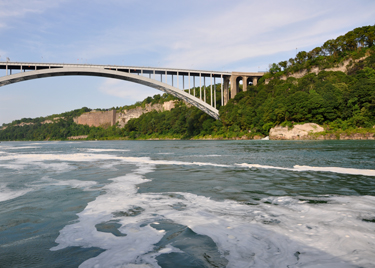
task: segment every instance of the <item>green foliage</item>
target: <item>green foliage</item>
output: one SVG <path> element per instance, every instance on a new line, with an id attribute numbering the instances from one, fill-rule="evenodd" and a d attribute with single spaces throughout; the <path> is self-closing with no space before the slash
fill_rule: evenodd
<path id="1" fill-rule="evenodd" d="M 314 67 L 318 67 L 322 70 L 333 67 L 346 60 L 351 59 L 358 59 L 366 55 L 367 52 L 372 53 L 375 47 L 375 25 L 373 26 L 366 26 L 357 28 L 343 35 L 331 40 L 326 41 L 321 47 L 317 47 L 310 51 L 309 52 L 303 51 L 298 52 L 295 58 L 291 58 L 287 61 L 282 61 L 277 64 L 276 63 L 270 64 L 269 72 L 265 77 L 265 79 L 270 78 L 276 78 L 281 76 L 298 72 L 304 70 L 309 70 Z M 356 63 L 354 67 L 358 67 Z"/>
<path id="2" fill-rule="evenodd" d="M 241 93 L 240 97 L 230 100 L 228 104 L 220 109 L 220 116 L 224 127 L 230 131 L 234 131 L 238 133 L 245 132 L 249 130 L 267 135 L 270 128 L 278 124 L 285 126 L 291 126 L 297 123 L 313 122 L 319 124 L 325 124 L 333 128 L 347 129 L 352 128 L 370 128 L 375 125 L 375 69 L 370 67 L 373 60 L 372 58 L 364 62 L 363 69 L 349 76 L 342 72 L 321 72 L 317 75 L 313 73 L 299 79 L 291 78 L 284 80 L 274 80 L 267 84 L 260 84 L 249 91 Z"/>
<path id="3" fill-rule="evenodd" d="M 166 93 L 165 93 L 161 95 L 159 94 L 157 94 L 152 97 L 148 97 L 141 102 L 139 101 L 132 105 L 127 105 L 120 107 L 116 107 L 116 111 L 119 112 L 123 112 L 124 110 L 128 110 L 140 107 L 144 108 L 146 105 L 147 104 L 152 104 L 150 105 L 157 104 L 162 104 L 165 102 L 167 102 L 173 100 L 178 100 L 178 98 Z"/>

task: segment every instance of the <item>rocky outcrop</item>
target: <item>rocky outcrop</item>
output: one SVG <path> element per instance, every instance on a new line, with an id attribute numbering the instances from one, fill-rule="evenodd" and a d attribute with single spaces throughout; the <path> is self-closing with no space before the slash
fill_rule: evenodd
<path id="1" fill-rule="evenodd" d="M 85 113 L 73 119 L 76 124 L 87 125 L 91 127 L 92 126 L 98 127 L 101 126 L 113 126 L 116 122 L 116 110 L 106 111 L 94 111 L 96 110 L 89 112 Z"/>
<path id="2" fill-rule="evenodd" d="M 176 101 L 171 100 L 162 104 L 146 104 L 144 108 L 142 107 L 137 107 L 133 109 L 126 110 L 120 113 L 116 113 L 116 110 L 106 111 L 93 111 L 85 113 L 73 119 L 75 123 L 80 124 L 97 127 L 101 126 L 103 127 L 112 126 L 118 123 L 118 126 L 122 128 L 126 125 L 129 120 L 135 118 L 139 118 L 142 114 L 154 111 L 160 112 L 165 111 L 169 111 L 175 107 Z"/>
<path id="3" fill-rule="evenodd" d="M 353 134 L 341 133 L 339 137 L 341 141 L 342 140 L 375 140 L 375 134 L 373 133 L 355 133 Z"/>
<path id="4" fill-rule="evenodd" d="M 53 120 L 46 120 L 42 122 L 41 123 L 41 124 L 45 124 L 56 123 L 57 120 L 65 120 L 65 118 L 63 117 L 55 117 L 57 118 L 53 118 Z M 22 126 L 20 127 L 27 125 L 33 125 L 36 123 L 30 122 L 28 123 L 24 122 L 19 123 L 21 124 L 16 124 L 11 126 Z M 0 126 L 0 130 L 4 130 L 8 128 L 8 126 L 4 126 L 1 128 Z"/>
<path id="5" fill-rule="evenodd" d="M 320 132 L 324 131 L 324 128 L 314 123 L 304 123 L 306 124 L 298 125 L 294 125 L 293 128 L 289 129 L 288 127 L 277 126 L 273 128 L 270 129 L 269 135 L 269 139 L 272 140 L 299 140 L 310 139 L 309 134 Z"/>
<path id="6" fill-rule="evenodd" d="M 142 107 L 137 107 L 133 109 L 127 110 L 126 110 L 122 113 L 120 113 L 116 114 L 116 120 L 121 128 L 125 126 L 129 120 L 135 118 L 139 118 L 142 114 L 147 113 L 153 111 L 161 112 L 164 111 L 169 111 L 175 107 L 176 101 L 171 100 L 173 101 L 169 101 L 162 104 L 146 104 L 144 108 Z"/>
<path id="7" fill-rule="evenodd" d="M 82 135 L 78 136 L 72 136 L 67 138 L 67 139 L 72 140 L 86 139 L 88 136 L 89 135 Z"/>
<path id="8" fill-rule="evenodd" d="M 285 80 L 290 77 L 299 78 L 301 78 L 306 75 L 310 73 L 320 74 L 318 73 L 324 70 L 325 71 L 340 71 L 346 73 L 348 72 L 348 68 L 352 63 L 356 63 L 362 61 L 367 58 L 369 54 L 361 58 L 355 60 L 349 59 L 344 61 L 335 67 L 331 68 L 323 69 L 322 70 L 318 67 L 314 67 L 309 70 L 305 69 L 295 73 L 287 75 L 280 76 L 280 80 Z M 265 84 L 267 84 L 274 78 L 270 78 L 265 80 Z"/>
<path id="9" fill-rule="evenodd" d="M 325 131 L 324 128 L 314 123 L 307 123 L 300 125 L 296 125 L 292 128 L 277 126 L 271 129 L 269 135 L 270 140 L 375 140 L 375 133 L 371 131 L 367 132 L 359 133 L 347 133 L 339 130 L 334 133 L 322 133 L 320 136 L 319 132 Z M 319 134 L 313 134 L 317 133 Z"/>
<path id="10" fill-rule="evenodd" d="M 352 134 L 345 133 L 333 134 L 329 134 L 314 136 L 312 136 L 308 139 L 315 140 L 375 140 L 375 133 L 368 132 L 366 133 L 350 133 Z"/>

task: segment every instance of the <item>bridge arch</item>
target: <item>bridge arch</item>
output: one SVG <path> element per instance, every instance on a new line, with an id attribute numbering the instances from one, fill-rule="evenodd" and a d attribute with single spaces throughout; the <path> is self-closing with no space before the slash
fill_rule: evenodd
<path id="1" fill-rule="evenodd" d="M 219 113 L 217 109 L 211 106 L 202 100 L 186 92 L 168 84 L 149 78 L 143 76 L 120 71 L 104 69 L 105 68 L 81 67 L 65 67 L 59 68 L 44 69 L 32 71 L 22 72 L 15 74 L 0 77 L 0 86 L 3 86 L 23 81 L 48 77 L 79 75 L 88 76 L 93 76 L 111 78 L 123 80 L 140 84 L 154 88 L 163 91 L 189 103 L 216 119 L 219 119 Z"/>

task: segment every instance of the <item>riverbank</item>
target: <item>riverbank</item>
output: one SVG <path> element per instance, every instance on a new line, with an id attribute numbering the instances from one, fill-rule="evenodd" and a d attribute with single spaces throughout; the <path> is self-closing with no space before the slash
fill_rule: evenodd
<path id="1" fill-rule="evenodd" d="M 375 140 L 375 128 L 349 128 L 344 130 L 342 129 L 332 129 L 327 125 L 323 126 L 313 123 L 306 123 L 304 124 L 297 124 L 290 127 L 286 126 L 276 126 L 270 129 L 269 136 L 271 140 Z"/>

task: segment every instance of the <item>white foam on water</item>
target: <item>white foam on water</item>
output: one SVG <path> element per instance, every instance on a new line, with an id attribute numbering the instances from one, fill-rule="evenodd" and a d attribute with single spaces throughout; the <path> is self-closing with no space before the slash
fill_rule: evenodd
<path id="1" fill-rule="evenodd" d="M 31 189 L 23 189 L 15 190 L 8 188 L 6 184 L 0 184 L 0 202 L 2 202 L 16 198 L 24 195 L 31 191 L 33 190 Z"/>
<path id="2" fill-rule="evenodd" d="M 375 176 L 375 170 L 337 167 L 320 167 L 302 166 L 296 165 L 292 168 L 279 167 L 266 165 L 252 164 L 245 163 L 232 165 L 219 164 L 208 162 L 187 162 L 181 161 L 159 160 L 153 160 L 149 157 L 126 157 L 106 154 L 86 153 L 64 154 L 18 154 L 8 153 L 10 154 L 0 156 L 0 161 L 13 161 L 12 165 L 38 164 L 38 165 L 43 166 L 40 162 L 47 161 L 83 162 L 101 161 L 114 160 L 119 162 L 136 163 L 134 164 L 141 163 L 155 165 L 192 165 L 203 166 L 226 167 L 240 167 L 253 168 L 272 169 L 294 171 L 300 171 L 331 172 L 335 173 L 356 175 Z M 68 167 L 67 165 L 58 167 L 48 163 L 53 170 L 60 171 Z M 118 163 L 115 162 L 105 164 L 104 168 L 111 168 Z"/>
<path id="3" fill-rule="evenodd" d="M 287 235 L 291 239 L 307 245 L 313 248 L 318 249 L 331 255 L 350 262 L 357 267 L 371 267 L 375 260 L 375 245 L 369 238 L 374 232 L 374 224 L 361 219 L 374 217 L 375 196 L 326 196 L 319 198 L 305 198 L 320 201 L 326 201 L 329 203 L 323 204 L 319 203 L 315 204 L 308 203 L 306 200 L 301 202 L 298 198 L 286 197 L 271 197 L 264 199 L 267 203 L 261 204 L 261 208 L 281 223 L 272 226 L 272 230 L 278 233 Z M 263 221 L 262 216 L 256 220 Z"/>
<path id="4" fill-rule="evenodd" d="M 105 163 L 111 165 L 107 167 L 111 167 L 116 164 L 120 164 L 122 162 L 138 164 L 139 163 L 155 165 L 190 165 L 203 166 L 226 167 L 232 167 L 229 165 L 218 164 L 207 162 L 187 162 L 179 161 L 157 160 L 153 160 L 148 157 L 125 157 L 113 155 L 105 154 L 86 153 L 64 154 L 11 154 L 11 153 L 4 156 L 0 156 L 0 161 L 12 161 L 12 164 L 22 165 L 31 164 L 42 166 L 44 165 L 40 164 L 46 161 L 54 161 L 77 162 L 109 161 L 113 160 L 118 162 Z"/>
<path id="5" fill-rule="evenodd" d="M 166 232 L 152 228 L 151 224 L 165 220 L 169 220 L 188 227 L 197 234 L 209 236 L 216 244 L 220 252 L 228 261 L 227 267 L 295 267 L 311 267 L 320 265 L 324 267 L 351 267 L 355 266 L 370 267 L 375 263 L 375 246 L 373 242 L 373 224 L 360 220 L 375 208 L 375 197 L 367 196 L 325 196 L 317 199 L 328 200 L 328 204 L 311 204 L 296 197 L 269 197 L 256 206 L 250 206 L 228 200 L 220 202 L 203 196 L 183 192 L 165 194 L 137 193 L 137 185 L 149 181 L 141 176 L 155 169 L 155 161 L 150 164 L 150 159 L 142 158 L 145 162 L 138 162 L 138 169 L 132 173 L 113 179 L 111 183 L 102 188 L 107 193 L 98 197 L 79 214 L 77 222 L 64 227 L 56 241 L 58 245 L 50 250 L 59 250 L 70 246 L 89 247 L 99 247 L 107 251 L 82 263 L 80 267 L 137 267 L 133 265 L 145 265 L 145 267 L 159 267 L 155 258 L 159 255 L 183 251 L 169 247 L 155 250 L 154 246 Z M 127 236 L 118 236 L 98 231 L 95 226 L 109 221 L 117 221 L 121 226 L 118 230 Z M 128 216 L 127 211 L 138 208 L 139 215 Z M 177 203 L 183 211 L 174 208 Z"/>
<path id="6" fill-rule="evenodd" d="M 375 176 L 375 170 L 369 169 L 357 169 L 353 168 L 333 167 L 322 167 L 304 166 L 296 165 L 292 168 L 279 167 L 273 166 L 255 164 L 251 164 L 244 163 L 240 164 L 236 164 L 237 166 L 244 167 L 252 168 L 273 169 L 281 170 L 296 171 L 312 171 L 325 172 L 329 172 L 343 174 L 358 175 L 371 176 Z"/>
<path id="7" fill-rule="evenodd" d="M 93 181 L 70 180 L 59 180 L 53 179 L 49 177 L 43 177 L 42 179 L 31 184 L 31 185 L 34 189 L 36 187 L 40 188 L 44 186 L 68 186 L 72 188 L 81 188 L 85 191 L 90 191 L 92 187 L 97 185 L 97 182 Z"/>
<path id="8" fill-rule="evenodd" d="M 220 157 L 223 155 L 212 154 L 210 155 L 193 155 L 190 157 Z"/>
<path id="9" fill-rule="evenodd" d="M 125 149 L 86 149 L 86 151 L 91 152 L 113 152 L 111 151 L 116 152 L 127 152 L 131 150 Z"/>
<path id="10" fill-rule="evenodd" d="M 42 147 L 39 146 L 17 146 L 19 147 L 13 146 L 5 146 L 0 148 L 3 148 L 1 149 L 10 150 L 26 149 L 37 149 Z"/>
<path id="11" fill-rule="evenodd" d="M 375 176 L 375 170 L 365 169 L 346 168 L 338 167 L 320 167 L 302 166 L 296 165 L 295 164 L 294 169 L 300 171 L 316 171 L 331 172 L 343 174 L 360 175 L 371 176 Z"/>
<path id="12" fill-rule="evenodd" d="M 146 181 L 140 174 L 132 173 L 125 176 L 113 179 L 114 182 L 102 188 L 108 192 L 107 194 L 99 196 L 96 200 L 88 204 L 84 211 L 78 214 L 78 222 L 74 224 L 65 226 L 60 232 L 60 234 L 56 241 L 59 245 L 50 250 L 58 250 L 70 246 L 93 247 L 99 247 L 107 250 L 98 256 L 88 260 L 81 264 L 80 267 L 94 267 L 98 264 L 98 267 L 116 267 L 122 265 L 129 265 L 134 264 L 141 252 L 147 253 L 153 250 L 153 245 L 163 237 L 164 233 L 160 232 L 149 225 L 141 227 L 140 225 L 129 223 L 120 230 L 128 236 L 117 237 L 109 233 L 98 232 L 94 225 L 114 219 L 113 212 L 131 209 L 132 198 L 136 193 L 135 185 Z M 156 267 L 156 261 L 154 260 L 151 267 Z"/>
<path id="13" fill-rule="evenodd" d="M 35 162 L 33 163 L 43 169 L 51 171 L 60 172 L 64 172 L 69 171 L 74 169 L 76 168 L 72 166 L 67 163 L 49 163 L 39 162 Z"/>
<path id="14" fill-rule="evenodd" d="M 0 164 L 0 167 L 7 168 L 7 169 L 20 170 L 24 169 L 26 166 L 27 165 L 19 164 Z"/>

